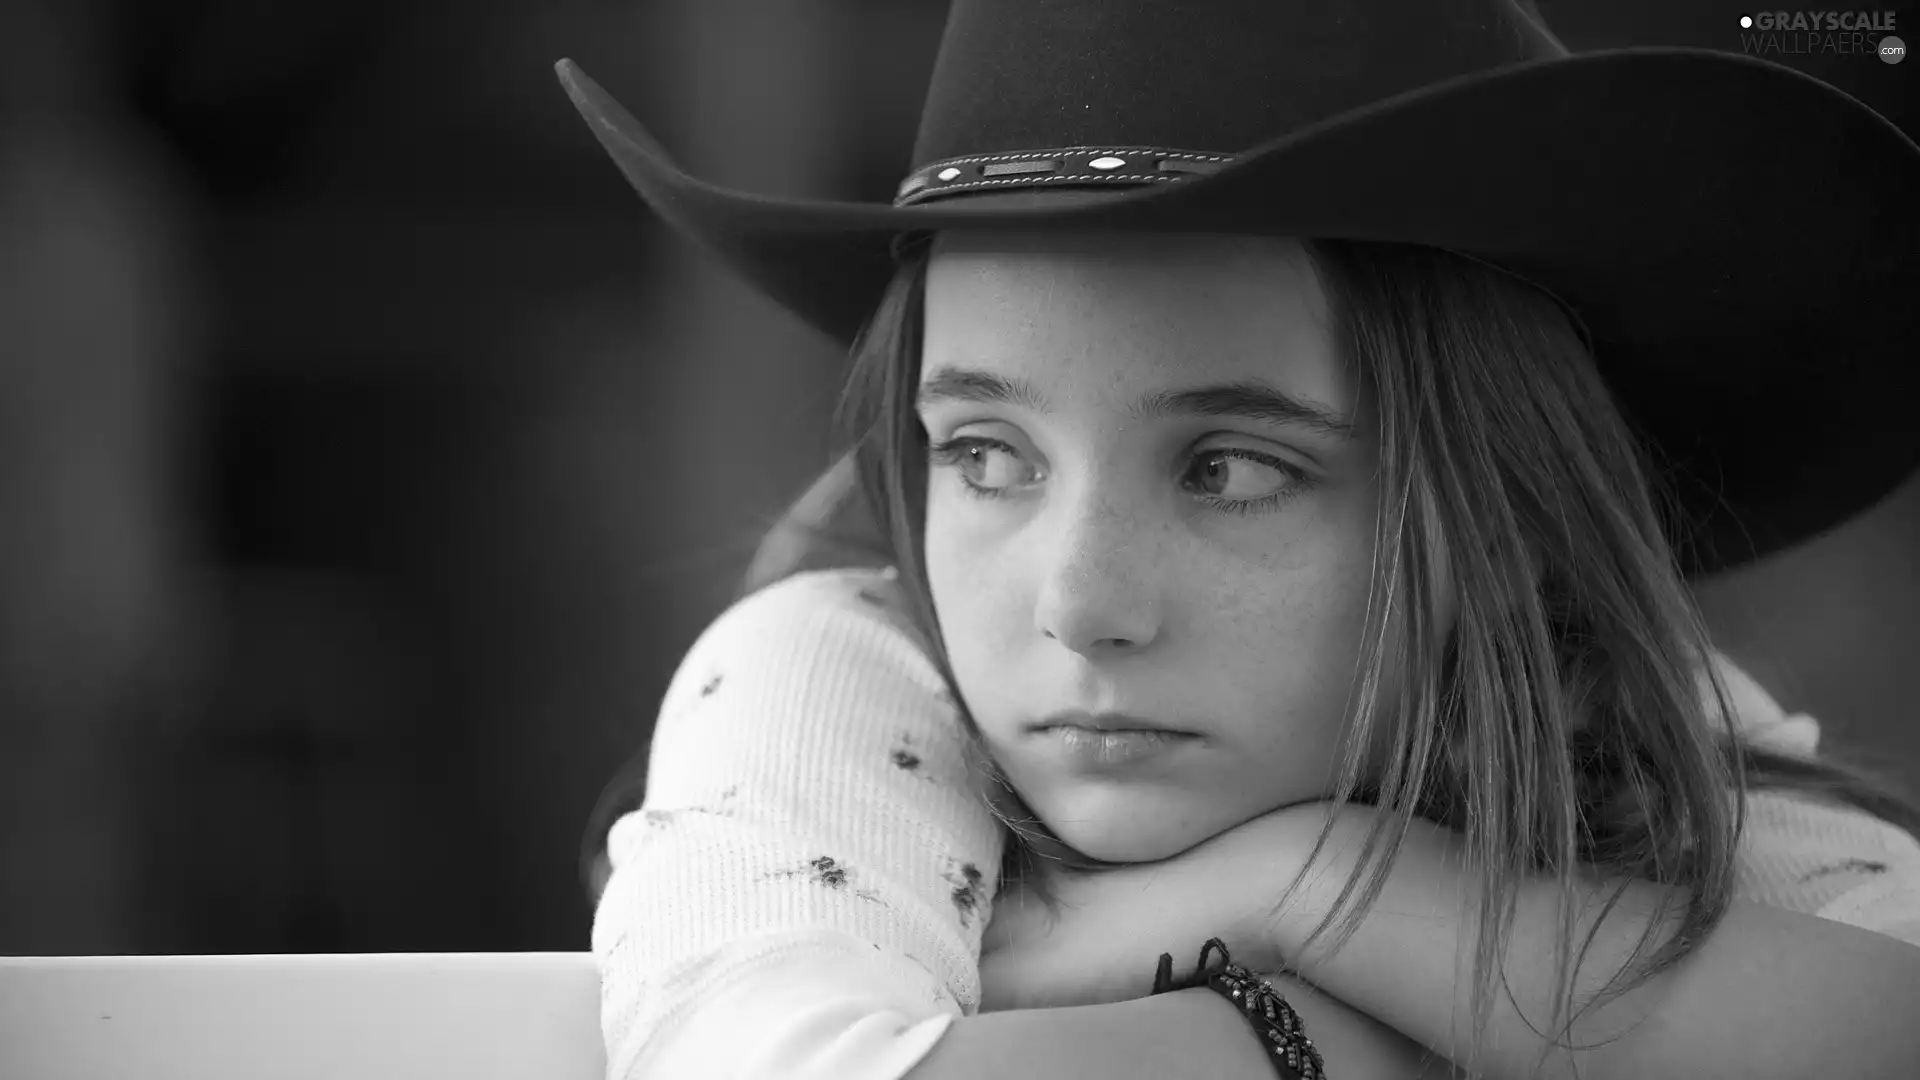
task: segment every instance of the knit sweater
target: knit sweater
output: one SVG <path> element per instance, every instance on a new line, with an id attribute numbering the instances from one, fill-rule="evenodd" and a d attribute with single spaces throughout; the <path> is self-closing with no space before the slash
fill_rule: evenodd
<path id="1" fill-rule="evenodd" d="M 975 1013 L 981 995 L 977 959 L 997 884 L 1005 835 L 971 783 L 957 708 L 903 611 L 891 571 L 831 570 L 794 575 L 736 603 L 700 635 L 669 686 L 652 741 L 644 806 L 617 819 L 607 842 L 612 869 L 597 907 L 591 939 L 602 981 L 601 1018 L 611 1080 L 726 1078 L 897 1080 L 917 1064 L 957 1017 Z M 1790 793 L 1752 794 L 1736 882 L 1738 897 L 1849 923 L 1920 945 L 1920 843 L 1907 833 L 1863 813 Z M 1811 717 L 1786 715 L 1755 682 L 1718 657 L 1746 739 L 1792 753 L 1813 755 L 1820 731 Z"/>

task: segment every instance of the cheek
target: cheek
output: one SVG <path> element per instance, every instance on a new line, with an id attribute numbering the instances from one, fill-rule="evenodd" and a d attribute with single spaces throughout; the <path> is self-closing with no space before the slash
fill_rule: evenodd
<path id="1" fill-rule="evenodd" d="M 951 638 L 965 613 L 962 603 L 968 593 L 960 584 L 978 571 L 968 558 L 969 547 L 957 534 L 954 521 L 943 505 L 945 500 L 933 495 L 927 505 L 923 550 L 929 589 L 944 632 Z"/>
<path id="2" fill-rule="evenodd" d="M 955 672 L 963 681 L 985 658 L 975 655 L 980 643 L 999 639 L 1002 635 L 992 632 L 1005 603 L 995 596 L 1007 585 L 991 565 L 987 546 L 968 536 L 961 526 L 963 519 L 942 508 L 937 498 L 929 502 L 924 553 L 929 590 Z"/>
<path id="3" fill-rule="evenodd" d="M 1037 691 L 1050 697 L 1057 688 L 1032 686 L 1020 677 L 1032 664 L 1033 611 L 1027 576 L 1016 571 L 1019 562 L 1009 555 L 1004 536 L 981 527 L 982 514 L 966 504 L 940 509 L 936 499 L 929 501 L 927 531 L 924 548 L 928 586 L 952 675 L 974 721 L 991 741 L 1007 734 L 1008 726 Z"/>
<path id="4" fill-rule="evenodd" d="M 1223 660 L 1230 655 L 1241 708 L 1264 725 L 1270 750 L 1285 744 L 1291 754 L 1309 746 L 1332 754 L 1346 725 L 1348 703 L 1363 652 L 1369 567 L 1323 551 L 1312 571 L 1267 577 L 1265 589 L 1242 588 L 1237 594 L 1217 593 L 1207 607 L 1216 617 L 1210 636 Z"/>

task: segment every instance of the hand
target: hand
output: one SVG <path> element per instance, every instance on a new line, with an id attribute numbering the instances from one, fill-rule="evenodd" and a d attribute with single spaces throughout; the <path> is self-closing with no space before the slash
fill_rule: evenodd
<path id="1" fill-rule="evenodd" d="M 1265 814 L 1168 860 L 1084 872 L 1064 871 L 1049 863 L 1041 878 L 1061 903 L 1056 919 L 1029 888 L 1011 884 L 996 897 L 981 949 L 982 1011 L 1112 1003 L 1149 996 L 1159 955 L 1172 954 L 1176 979 L 1190 976 L 1206 940 L 1217 936 L 1227 944 L 1235 962 L 1259 973 L 1283 967 L 1265 929 L 1267 915 L 1309 850 L 1320 818 L 1306 805 Z"/>

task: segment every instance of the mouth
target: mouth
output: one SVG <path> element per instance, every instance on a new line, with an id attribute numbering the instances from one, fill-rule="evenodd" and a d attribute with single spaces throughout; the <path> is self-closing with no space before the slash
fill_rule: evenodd
<path id="1" fill-rule="evenodd" d="M 1198 734 L 1192 731 L 1168 726 L 1156 719 L 1121 713 L 1091 713 L 1083 711 L 1065 711 L 1052 714 L 1027 726 L 1029 733 L 1037 734 L 1067 728 L 1103 734 L 1150 734 L 1184 736 L 1192 736 Z"/>
<path id="2" fill-rule="evenodd" d="M 1028 726 L 1039 751 L 1075 771 L 1125 772 L 1152 767 L 1155 763 L 1174 759 L 1183 749 L 1201 743 L 1198 733 L 1168 727 L 1156 719 L 1123 714 L 1056 713 Z"/>

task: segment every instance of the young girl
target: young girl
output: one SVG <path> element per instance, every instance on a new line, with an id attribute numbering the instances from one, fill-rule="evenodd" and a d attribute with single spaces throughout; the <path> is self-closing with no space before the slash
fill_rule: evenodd
<path id="1" fill-rule="evenodd" d="M 1905 1075 L 1920 1050 L 1911 1022 L 1920 970 L 1920 815 L 1858 774 L 1813 757 L 1814 735 L 1712 650 L 1683 581 L 1829 527 L 1887 491 L 1915 463 L 1896 337 L 1839 324 L 1852 302 L 1913 330 L 1915 214 L 1888 199 L 1879 223 L 1859 208 L 1920 179 L 1920 152 L 1861 107 L 1768 64 L 1663 50 L 1565 58 L 1529 11 L 1501 3 L 1345 5 L 1329 15 L 1256 2 L 1142 6 L 956 2 L 915 160 L 897 208 L 787 207 L 715 191 L 676 172 L 616 105 L 563 64 L 563 80 L 643 195 L 794 308 L 856 344 L 847 411 L 853 470 L 830 475 L 879 539 L 862 569 L 773 567 L 694 645 L 665 697 L 639 808 L 615 802 L 594 928 L 611 1076 L 1292 1075 L 1317 1072 L 1314 1052 L 1269 1055 L 1266 1029 L 1206 986 L 1154 994 L 1154 960 L 1219 939 L 1283 993 L 1332 1077 L 1409 1076 L 1430 1065 L 1498 1077 L 1581 1075 Z M 1721 97 L 1831 133 L 1832 158 L 1800 166 L 1766 149 Z M 1796 191 L 1812 218 L 1756 239 L 1752 214 Z M 1808 384 L 1809 356 L 1820 341 L 1831 386 Z"/>

